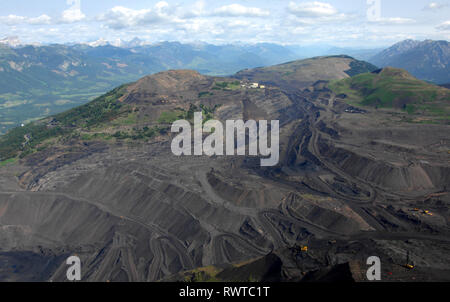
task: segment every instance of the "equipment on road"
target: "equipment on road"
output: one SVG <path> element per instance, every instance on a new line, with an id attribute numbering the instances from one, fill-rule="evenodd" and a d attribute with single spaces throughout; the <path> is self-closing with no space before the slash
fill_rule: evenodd
<path id="1" fill-rule="evenodd" d="M 407 252 L 406 258 L 406 262 L 404 266 L 406 268 L 410 270 L 414 269 L 414 267 L 415 267 L 413 262 L 410 261 L 410 257 L 409 250 Z"/>

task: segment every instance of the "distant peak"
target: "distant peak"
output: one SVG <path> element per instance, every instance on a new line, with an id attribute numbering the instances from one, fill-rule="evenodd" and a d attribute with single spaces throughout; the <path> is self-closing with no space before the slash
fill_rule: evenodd
<path id="1" fill-rule="evenodd" d="M 206 77 L 195 71 L 191 70 L 170 70 L 162 72 L 147 76 L 137 81 L 137 82 L 130 86 L 129 92 L 133 93 L 138 92 L 144 92 L 150 94 L 154 93 L 168 95 L 178 91 L 189 89 L 190 85 L 194 85 L 198 82 L 204 80 Z"/>
<path id="2" fill-rule="evenodd" d="M 87 43 L 87 45 L 92 46 L 90 47 L 94 47 L 105 46 L 110 45 L 110 43 L 106 40 L 102 38 L 101 38 L 97 40 L 92 42 Z"/>
<path id="3" fill-rule="evenodd" d="M 407 44 L 420 43 L 420 41 L 411 39 L 408 39 L 401 41 L 395 44 Z"/>
<path id="4" fill-rule="evenodd" d="M 16 47 L 22 45 L 22 43 L 19 38 L 18 36 L 9 36 L 0 40 L 0 44 L 6 45 L 12 47 Z"/>

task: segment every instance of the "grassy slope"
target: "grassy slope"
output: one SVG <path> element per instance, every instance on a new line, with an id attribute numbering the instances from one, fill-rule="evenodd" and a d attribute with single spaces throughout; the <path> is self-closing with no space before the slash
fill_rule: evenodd
<path id="1" fill-rule="evenodd" d="M 424 114 L 444 119 L 450 115 L 450 90 L 445 89 L 419 80 L 413 77 L 401 69 L 385 68 L 379 73 L 367 73 L 358 75 L 351 78 L 330 82 L 329 87 L 337 95 L 342 94 L 346 94 L 346 100 L 353 104 L 383 108 L 393 108 L 405 110 L 410 114 Z"/>
<path id="2" fill-rule="evenodd" d="M 11 130 L 5 135 L 0 137 L 0 162 L 17 156 L 23 157 L 35 151 L 41 143 L 48 139 L 60 136 L 68 135 L 81 128 L 89 128 L 111 120 L 119 116 L 125 107 L 118 100 L 124 93 L 126 85 L 123 85 L 96 99 L 89 103 L 57 115 L 53 116 L 53 122 L 49 125 L 51 118 L 32 122 L 22 127 L 17 127 Z"/>

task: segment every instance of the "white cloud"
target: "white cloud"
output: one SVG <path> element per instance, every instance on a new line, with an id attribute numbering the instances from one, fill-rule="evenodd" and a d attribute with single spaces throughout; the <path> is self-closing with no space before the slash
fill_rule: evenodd
<path id="1" fill-rule="evenodd" d="M 166 2 L 158 2 L 153 9 L 144 9 L 136 10 L 128 8 L 122 6 L 118 6 L 114 7 L 105 13 L 100 15 L 97 19 L 101 21 L 105 22 L 106 27 L 112 28 L 117 30 L 130 27 L 147 25 L 154 24 L 175 22 L 178 20 L 173 15 L 173 19 L 170 14 L 172 12 L 169 6 Z"/>
<path id="2" fill-rule="evenodd" d="M 203 0 L 185 1 L 162 1 L 140 9 L 123 4 L 115 6 L 110 4 L 101 14 L 89 17 L 84 14 L 78 0 L 68 0 L 68 9 L 58 15 L 28 17 L 17 15 L 0 16 L 0 27 L 7 35 L 18 35 L 24 40 L 59 41 L 92 41 L 101 38 L 111 41 L 135 36 L 152 42 L 165 40 L 186 42 L 201 41 L 216 43 L 230 43 L 238 41 L 253 42 L 298 43 L 329 43 L 354 44 L 367 42 L 373 44 L 395 42 L 406 37 L 421 39 L 425 38 L 440 39 L 450 36 L 450 21 L 438 24 L 447 19 L 443 10 L 444 19 L 433 18 L 413 20 L 402 14 L 402 18 L 385 16 L 370 23 L 366 18 L 365 12 L 331 0 L 298 0 L 280 1 L 279 5 L 247 4 L 257 2 L 243 1 L 224 1 L 219 5 L 211 5 L 210 1 Z M 439 12 L 445 5 L 430 1 L 446 2 L 448 0 L 429 0 L 427 7 L 430 11 Z M 382 13 L 390 12 L 387 1 Z M 425 14 L 422 3 L 416 10 Z M 50 30 L 51 24 L 60 31 Z"/>
<path id="3" fill-rule="evenodd" d="M 446 21 L 442 23 L 435 28 L 439 29 L 437 30 L 450 31 L 450 20 L 448 21 Z"/>
<path id="4" fill-rule="evenodd" d="M 21 16 L 16 15 L 0 16 L 0 23 L 1 23 L 12 26 L 13 25 L 27 24 L 36 25 L 50 24 L 51 23 L 51 19 L 47 14 L 46 16 L 45 14 L 38 17 L 32 18 Z"/>
<path id="5" fill-rule="evenodd" d="M 331 5 L 327 3 L 320 2 L 314 1 L 316 2 L 306 2 L 297 4 L 291 1 L 288 6 L 288 10 L 290 13 L 299 17 L 315 18 L 320 17 L 328 17 L 333 16 L 338 14 L 338 10 Z"/>
<path id="6" fill-rule="evenodd" d="M 237 17 L 239 16 L 244 17 L 265 17 L 270 15 L 269 11 L 254 7 L 248 7 L 238 4 L 231 4 L 229 5 L 223 6 L 218 8 L 214 10 L 214 15 L 222 16 Z"/>
<path id="7" fill-rule="evenodd" d="M 4 16 L 0 17 L 0 22 L 7 25 L 16 25 L 20 24 L 25 23 L 27 18 L 26 17 L 10 14 L 12 15 Z"/>
<path id="8" fill-rule="evenodd" d="M 312 26 L 322 24 L 335 24 L 338 22 L 344 22 L 352 20 L 352 16 L 340 12 L 334 7 L 330 4 L 321 2 L 314 1 L 316 2 L 305 2 L 297 4 L 293 2 L 289 3 L 287 8 L 288 14 L 286 21 L 295 24 L 303 26 Z"/>
<path id="9" fill-rule="evenodd" d="M 415 23 L 416 22 L 414 19 L 397 17 L 393 17 L 389 18 L 381 18 L 376 20 L 372 20 L 368 22 L 375 23 L 382 25 L 399 25 Z"/>
<path id="10" fill-rule="evenodd" d="M 432 2 L 425 6 L 426 7 L 422 10 L 435 11 L 436 11 L 440 9 L 444 8 L 448 6 L 448 4 L 433 2 Z"/>
<path id="11" fill-rule="evenodd" d="M 37 25 L 50 24 L 52 20 L 48 15 L 44 14 L 40 16 L 35 18 L 29 18 L 28 21 L 29 24 Z"/>

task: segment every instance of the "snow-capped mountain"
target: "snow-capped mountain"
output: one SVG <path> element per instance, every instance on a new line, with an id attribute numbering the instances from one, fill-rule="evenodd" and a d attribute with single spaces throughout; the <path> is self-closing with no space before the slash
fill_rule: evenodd
<path id="1" fill-rule="evenodd" d="M 8 36 L 10 37 L 6 37 L 0 40 L 0 44 L 2 44 L 6 45 L 10 47 L 17 47 L 22 45 L 22 43 L 19 38 L 20 37 L 14 36 Z"/>

